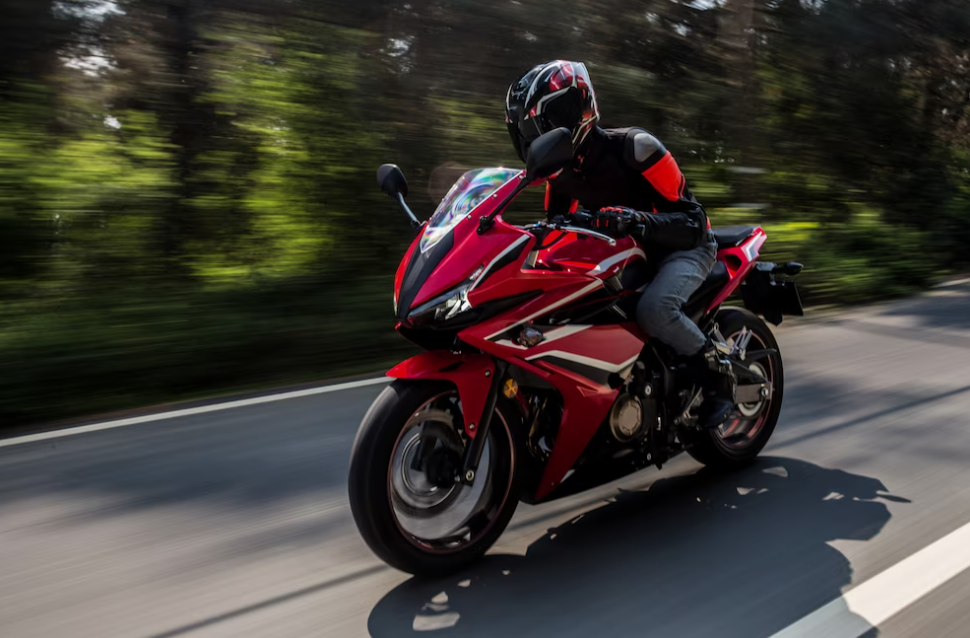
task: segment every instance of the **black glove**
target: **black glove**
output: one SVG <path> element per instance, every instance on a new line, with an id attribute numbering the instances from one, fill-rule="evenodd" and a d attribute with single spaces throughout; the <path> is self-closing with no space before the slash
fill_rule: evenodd
<path id="1" fill-rule="evenodd" d="M 615 238 L 633 236 L 646 245 L 665 251 L 691 250 L 701 245 L 706 239 L 706 216 L 703 211 L 669 212 L 649 214 L 623 207 L 608 207 L 600 210 L 593 218 L 592 227 Z"/>
<path id="2" fill-rule="evenodd" d="M 608 207 L 600 209 L 593 217 L 591 224 L 593 229 L 615 238 L 621 238 L 629 235 L 645 222 L 646 217 L 644 213 L 629 208 L 619 207 Z"/>

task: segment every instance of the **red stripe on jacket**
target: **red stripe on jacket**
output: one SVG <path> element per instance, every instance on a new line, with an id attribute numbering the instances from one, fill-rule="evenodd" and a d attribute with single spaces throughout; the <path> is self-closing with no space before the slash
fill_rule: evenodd
<path id="1" fill-rule="evenodd" d="M 669 150 L 658 162 L 642 173 L 642 174 L 663 197 L 671 202 L 679 200 L 683 191 L 685 180 L 676 162 Z"/>

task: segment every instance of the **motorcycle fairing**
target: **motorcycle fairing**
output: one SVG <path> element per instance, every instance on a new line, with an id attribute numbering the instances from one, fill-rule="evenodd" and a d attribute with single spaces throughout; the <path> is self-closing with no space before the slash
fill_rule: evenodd
<path id="1" fill-rule="evenodd" d="M 468 425 L 481 422 L 490 387 L 490 376 L 495 371 L 494 356 L 533 374 L 555 387 L 563 399 L 563 412 L 557 437 L 534 497 L 537 502 L 546 498 L 561 484 L 600 427 L 620 392 L 609 385 L 610 376 L 628 369 L 639 356 L 647 339 L 631 320 L 603 325 L 586 325 L 567 318 L 564 324 L 542 324 L 560 317 L 552 313 L 588 302 L 587 298 L 603 295 L 608 281 L 617 282 L 628 265 L 645 261 L 644 251 L 629 237 L 613 244 L 558 230 L 545 236 L 539 246 L 535 236 L 496 217 L 493 226 L 479 234 L 478 218 L 490 214 L 518 186 L 514 178 L 485 200 L 424 253 L 411 246 L 407 266 L 396 287 L 399 298 L 398 318 L 404 323 L 412 309 L 464 283 L 471 284 L 466 295 L 471 307 L 531 292 L 540 293 L 519 305 L 457 332 L 460 341 L 480 350 L 483 354 L 461 354 L 448 351 L 425 352 L 395 367 L 387 375 L 398 378 L 446 380 L 456 384 L 466 420 L 466 434 L 472 439 L 475 435 Z M 766 236 L 760 227 L 742 245 L 718 251 L 718 259 L 726 264 L 731 279 L 709 306 L 712 311 L 731 295 L 753 266 Z M 517 334 L 527 325 L 542 332 L 545 340 L 531 348 L 517 343 Z"/>
<path id="2" fill-rule="evenodd" d="M 424 251 L 419 248 L 423 233 L 416 237 L 409 250 L 395 280 L 395 297 L 398 301 L 397 316 L 399 321 L 406 322 L 409 314 L 415 308 L 452 289 L 475 278 L 495 275 L 484 269 L 514 242 L 520 240 L 535 242 L 534 237 L 525 231 L 506 224 L 497 224 L 486 233 L 478 234 L 478 219 L 494 210 L 496 206 L 515 190 L 523 176 L 519 174 L 502 185 L 492 194 L 476 206 Z"/>

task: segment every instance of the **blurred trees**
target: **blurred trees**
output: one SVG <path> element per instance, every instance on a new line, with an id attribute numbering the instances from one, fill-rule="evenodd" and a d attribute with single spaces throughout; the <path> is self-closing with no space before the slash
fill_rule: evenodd
<path id="1" fill-rule="evenodd" d="M 373 185 L 373 169 L 384 160 L 401 164 L 412 183 L 412 207 L 428 212 L 456 172 L 474 166 L 515 163 L 503 124 L 503 100 L 508 83 L 532 64 L 561 56 L 589 63 L 606 126 L 645 125 L 668 142 L 716 223 L 763 223 L 777 256 L 806 262 L 805 295 L 811 302 L 856 301 L 911 290 L 942 270 L 965 268 L 970 237 L 970 6 L 954 0 L 400 0 L 0 0 L 0 419 L 27 421 L 226 388 L 365 370 L 408 347 L 391 331 L 390 278 L 411 235 L 406 220 Z"/>

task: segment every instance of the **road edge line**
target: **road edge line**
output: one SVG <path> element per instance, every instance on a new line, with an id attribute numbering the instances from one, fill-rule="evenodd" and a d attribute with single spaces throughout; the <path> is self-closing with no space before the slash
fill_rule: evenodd
<path id="1" fill-rule="evenodd" d="M 970 524 L 966 524 L 861 584 L 773 635 L 771 638 L 859 638 L 965 571 L 970 567 Z"/>
<path id="2" fill-rule="evenodd" d="M 387 377 L 380 377 L 299 390 L 285 392 L 168 411 L 54 430 L 4 439 L 0 439 L 0 448 L 54 439 L 88 433 L 153 422 L 274 402 L 376 385 L 393 381 Z"/>

